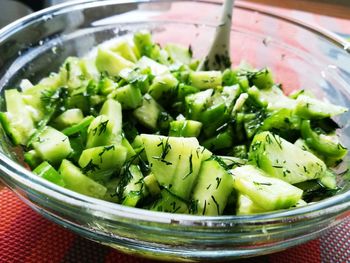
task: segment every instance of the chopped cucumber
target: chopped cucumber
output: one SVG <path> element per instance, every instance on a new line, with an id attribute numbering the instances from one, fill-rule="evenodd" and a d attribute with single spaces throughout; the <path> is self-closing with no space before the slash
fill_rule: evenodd
<path id="1" fill-rule="evenodd" d="M 287 96 L 283 91 L 281 85 L 274 82 L 272 71 L 267 68 L 255 69 L 243 61 L 238 67 L 224 69 L 220 71 L 198 71 L 199 59 L 192 59 L 192 48 L 170 43 L 160 45 L 162 34 L 157 34 L 158 40 L 153 39 L 150 31 L 138 31 L 131 37 L 126 36 L 99 46 L 84 57 L 68 57 L 58 71 L 36 82 L 28 78 L 18 82 L 20 87 L 4 87 L 4 94 L 7 107 L 0 114 L 0 121 L 5 132 L 14 144 L 23 146 L 24 160 L 34 172 L 52 182 L 83 194 L 128 206 L 173 213 L 188 213 L 211 216 L 236 214 L 247 215 L 297 207 L 331 196 L 341 190 L 345 175 L 335 173 L 342 162 L 348 162 L 347 142 L 341 143 L 340 126 L 331 118 L 347 111 L 344 107 L 319 100 L 307 90 L 298 90 Z"/>
<path id="2" fill-rule="evenodd" d="M 252 142 L 249 154 L 249 158 L 252 163 L 266 172 L 269 176 L 278 178 L 287 182 L 293 184 L 313 179 L 321 178 L 326 170 L 326 166 L 324 162 L 311 153 L 303 150 L 277 135 L 270 132 L 263 132 L 256 135 L 255 136 Z"/>
<path id="3" fill-rule="evenodd" d="M 108 190 L 104 186 L 96 182 L 83 174 L 81 170 L 69 161 L 67 160 L 63 160 L 60 166 L 59 171 L 62 176 L 66 188 L 77 192 L 86 195 L 97 198 L 103 198 Z"/>
<path id="4" fill-rule="evenodd" d="M 70 142 L 68 137 L 59 131 L 47 125 L 40 134 L 38 138 L 32 144 L 34 149 L 42 159 L 47 161 L 54 165 L 58 164 L 64 159 L 68 157 L 73 151 L 70 145 Z"/>
<path id="5" fill-rule="evenodd" d="M 247 196 L 256 204 L 267 211 L 289 208 L 296 204 L 301 199 L 303 192 L 302 190 L 277 178 L 273 178 L 263 171 L 251 165 L 247 165 L 238 167 L 231 170 L 234 180 L 233 187 L 243 194 Z"/>
<path id="6" fill-rule="evenodd" d="M 57 172 L 47 161 L 43 162 L 34 169 L 33 172 L 34 173 L 43 178 L 51 182 L 60 186 L 65 186 L 65 184 L 60 173 Z"/>
<path id="7" fill-rule="evenodd" d="M 202 162 L 197 182 L 193 190 L 192 197 L 192 206 L 191 204 L 192 213 L 200 215 L 206 215 L 210 216 L 215 215 L 221 215 L 225 208 L 228 199 L 233 189 L 233 180 L 232 175 L 227 172 L 216 160 L 209 160 Z"/>

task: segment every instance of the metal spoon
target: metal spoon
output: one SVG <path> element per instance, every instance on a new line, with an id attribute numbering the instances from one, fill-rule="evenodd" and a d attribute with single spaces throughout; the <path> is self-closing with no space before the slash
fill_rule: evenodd
<path id="1" fill-rule="evenodd" d="M 230 51 L 229 53 L 230 43 L 230 35 L 231 29 L 232 13 L 234 4 L 234 0 L 225 0 L 223 6 L 220 22 L 221 23 L 217 26 L 215 36 L 208 53 L 205 58 L 201 62 L 197 70 L 222 70 L 231 66 Z"/>

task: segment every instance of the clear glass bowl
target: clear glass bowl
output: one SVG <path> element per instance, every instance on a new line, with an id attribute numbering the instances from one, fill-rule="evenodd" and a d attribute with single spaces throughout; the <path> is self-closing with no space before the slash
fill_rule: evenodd
<path id="1" fill-rule="evenodd" d="M 56 186 L 34 175 L 24 167 L 19 148 L 13 148 L 0 128 L 1 137 L 0 168 L 0 179 L 32 208 L 48 218 L 88 238 L 126 252 L 160 259 L 215 260 L 261 255 L 281 250 L 317 237 L 325 230 L 339 223 L 348 213 L 350 205 L 350 184 L 340 177 L 339 182 L 343 189 L 338 195 L 302 208 L 250 216 L 231 216 L 209 217 L 162 213 L 127 207 L 87 197 Z M 192 46 L 195 56 L 200 57 L 206 52 L 218 20 L 220 5 L 212 1 L 122 1 L 93 1 L 73 2 L 44 10 L 13 23 L 0 31 L 0 81 L 1 95 L 5 88 L 16 87 L 23 77 L 35 82 L 57 69 L 68 55 L 82 56 L 98 44 L 115 37 L 130 34 L 140 29 L 151 29 L 158 43 L 174 42 Z M 268 66 L 275 74 L 276 81 L 282 83 L 287 92 L 301 87 L 311 90 L 321 98 L 326 98 L 333 103 L 350 107 L 350 62 L 349 47 L 346 42 L 329 32 L 274 14 L 255 9 L 246 4 L 238 3 L 234 13 L 231 49 L 235 66 L 243 59 L 256 67 Z M 346 146 L 350 146 L 349 112 L 337 119 L 343 128 L 342 139 Z M 349 165 L 348 156 L 339 169 L 346 170 Z M 5 106 L 2 98 L 0 107 L 3 111 Z"/>

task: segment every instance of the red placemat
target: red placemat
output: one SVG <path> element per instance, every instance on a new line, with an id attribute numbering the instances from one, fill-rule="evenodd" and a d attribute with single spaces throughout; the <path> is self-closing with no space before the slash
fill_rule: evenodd
<path id="1" fill-rule="evenodd" d="M 147 259 L 139 258 L 127 255 L 107 247 L 88 240 L 77 235 L 64 228 L 49 221 L 32 210 L 15 196 L 11 191 L 7 189 L 0 190 L 0 263 L 8 263 L 69 262 L 85 262 L 83 263 L 107 262 L 112 263 L 116 262 L 145 263 L 154 261 Z M 326 262 L 343 263 L 350 262 L 350 216 L 344 222 L 337 227 L 320 238 L 299 246 L 277 253 L 266 256 L 234 261 L 240 263 L 252 262 L 269 263 L 315 263 Z"/>

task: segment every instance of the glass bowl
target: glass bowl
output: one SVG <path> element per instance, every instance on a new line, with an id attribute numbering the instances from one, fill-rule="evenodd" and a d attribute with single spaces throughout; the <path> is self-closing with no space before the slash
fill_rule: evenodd
<path id="1" fill-rule="evenodd" d="M 87 197 L 59 187 L 34 175 L 24 166 L 19 149 L 12 146 L 1 128 L 0 178 L 10 188 L 30 207 L 51 220 L 72 230 L 85 237 L 128 253 L 168 260 L 219 260 L 260 255 L 275 252 L 307 241 L 317 237 L 324 231 L 336 225 L 349 215 L 350 199 L 349 182 L 342 177 L 338 178 L 343 191 L 323 201 L 300 208 L 257 215 L 208 217 L 162 213 L 127 207 Z M 213 1 L 140 1 L 125 0 L 121 1 L 87 1 L 73 2 L 44 10 L 26 17 L 0 30 L 0 81 L 1 95 L 6 88 L 17 87 L 21 79 L 27 78 L 34 82 L 57 70 L 66 57 L 72 55 L 82 56 L 98 44 L 115 37 L 127 35 L 141 29 L 150 29 L 158 43 L 173 42 L 191 46 L 196 57 L 200 57 L 205 54 L 218 21 L 221 6 Z M 301 88 L 310 89 L 320 98 L 325 98 L 333 103 L 350 107 L 350 62 L 349 47 L 346 42 L 327 31 L 274 14 L 255 9 L 248 4 L 238 3 L 234 12 L 231 47 L 234 66 L 244 60 L 256 67 L 268 66 L 274 73 L 276 81 L 283 84 L 286 92 Z M 336 120 L 342 127 L 342 140 L 346 146 L 350 147 L 350 111 Z M 344 171 L 349 167 L 347 157 L 338 169 Z M 4 110 L 5 106 L 2 98 L 0 110 Z"/>

